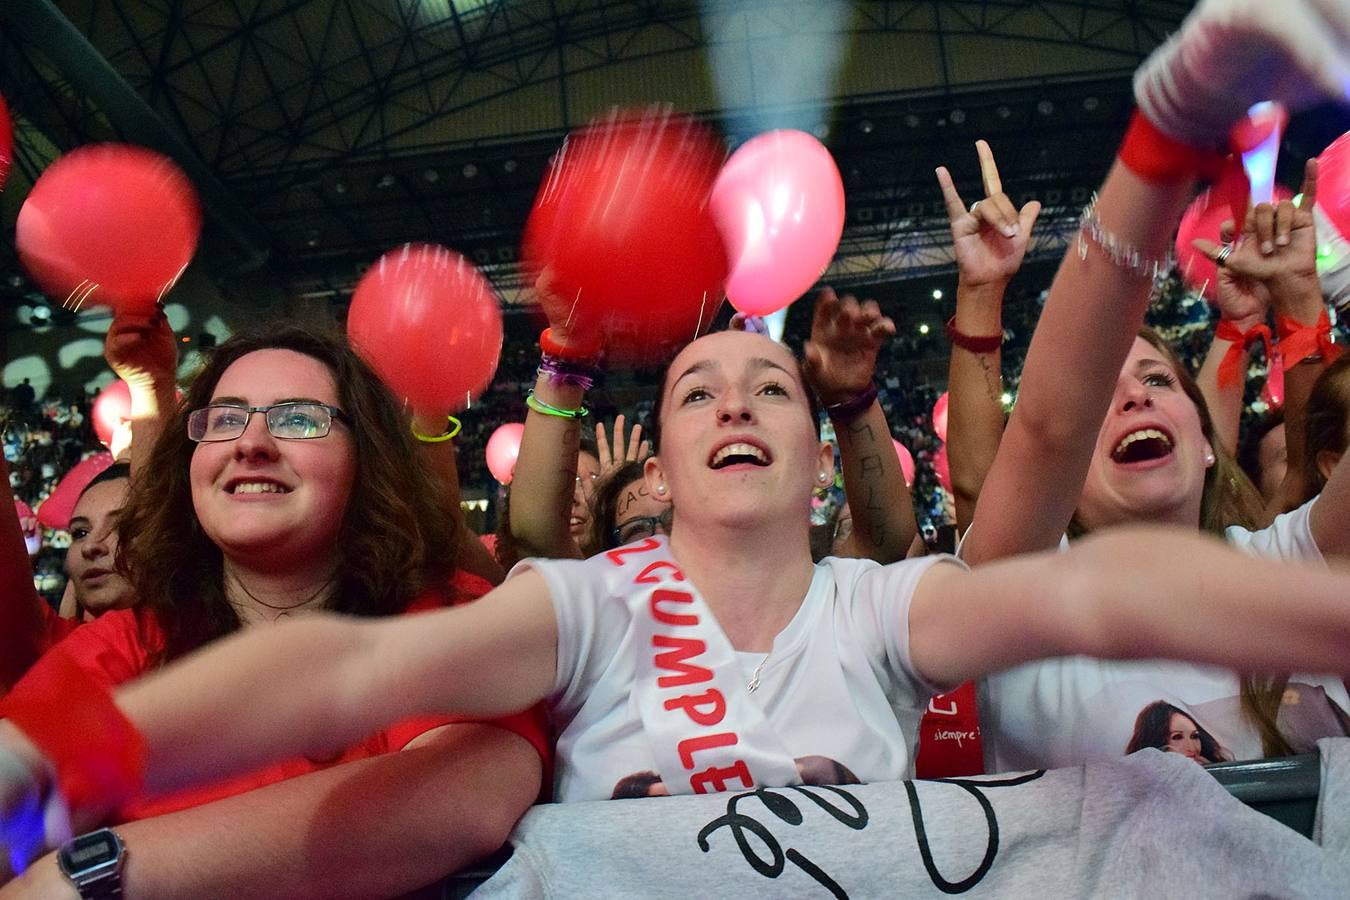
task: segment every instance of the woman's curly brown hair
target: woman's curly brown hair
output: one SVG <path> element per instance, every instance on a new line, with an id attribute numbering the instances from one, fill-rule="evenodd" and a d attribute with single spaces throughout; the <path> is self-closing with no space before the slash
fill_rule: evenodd
<path id="1" fill-rule="evenodd" d="M 225 595 L 221 551 L 202 530 L 194 508 L 189 473 L 195 443 L 187 437 L 187 413 L 208 404 L 225 369 L 241 358 L 258 350 L 286 349 L 311 357 L 328 367 L 338 390 L 338 405 L 350 419 L 357 469 L 337 544 L 338 572 L 328 610 L 364 616 L 395 614 L 406 608 L 424 584 L 443 584 L 456 567 L 463 533 L 444 483 L 421 458 L 397 401 L 341 336 L 284 323 L 234 336 L 215 348 L 153 447 L 144 472 L 137 476 L 119 520 L 118 566 L 135 588 L 142 610 L 149 610 L 166 636 L 161 661 L 170 661 L 203 644 L 239 629 L 242 623 Z"/>

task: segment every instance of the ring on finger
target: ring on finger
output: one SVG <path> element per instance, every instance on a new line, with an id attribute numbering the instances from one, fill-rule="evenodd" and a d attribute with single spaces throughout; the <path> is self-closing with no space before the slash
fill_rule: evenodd
<path id="1" fill-rule="evenodd" d="M 1216 266 L 1221 267 L 1225 266 L 1227 259 L 1231 256 L 1234 251 L 1234 245 L 1231 243 L 1225 243 L 1220 248 L 1215 258 Z"/>
<path id="2" fill-rule="evenodd" d="M 977 200 L 970 206 L 969 211 L 971 214 L 975 214 L 977 208 L 983 200 Z"/>

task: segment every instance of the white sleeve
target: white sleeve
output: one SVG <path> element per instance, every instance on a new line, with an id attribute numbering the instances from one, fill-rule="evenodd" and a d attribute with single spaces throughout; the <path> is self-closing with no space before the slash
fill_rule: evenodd
<path id="1" fill-rule="evenodd" d="M 508 580 L 523 571 L 532 570 L 542 575 L 548 587 L 557 623 L 557 666 L 555 683 L 549 699 L 552 705 L 567 710 L 580 708 L 597 676 L 596 669 L 602 669 L 612 655 L 601 647 L 622 638 L 624 617 L 601 614 L 600 607 L 610 595 L 604 569 L 593 560 L 556 560 L 533 558 L 520 561 L 507 576 Z M 611 634 L 617 624 L 618 636 Z"/>
<path id="2" fill-rule="evenodd" d="M 906 560 L 883 566 L 873 565 L 862 572 L 852 593 L 852 614 L 860 622 L 867 624 L 880 641 L 888 670 L 892 677 L 908 683 L 915 693 L 938 694 L 952 687 L 931 684 L 914 669 L 910 654 L 909 614 L 914 591 L 924 574 L 935 564 L 944 563 L 966 568 L 965 564 L 954 556 L 942 554 Z"/>
<path id="3" fill-rule="evenodd" d="M 1263 529 L 1252 531 L 1236 526 L 1225 529 L 1225 537 L 1232 546 L 1252 555 L 1294 561 L 1326 562 L 1312 534 L 1310 523 L 1310 510 L 1318 498 L 1314 497 L 1300 507 L 1277 517 L 1271 525 Z"/>

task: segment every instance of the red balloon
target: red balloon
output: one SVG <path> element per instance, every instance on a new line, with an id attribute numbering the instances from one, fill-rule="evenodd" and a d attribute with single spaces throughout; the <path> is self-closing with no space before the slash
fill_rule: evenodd
<path id="1" fill-rule="evenodd" d="M 38 507 L 37 516 L 40 523 L 50 529 L 64 529 L 68 527 L 71 516 L 81 493 L 96 476 L 114 463 L 111 453 L 98 453 L 83 460 L 70 469 L 43 503 Z"/>
<path id="2" fill-rule="evenodd" d="M 915 462 L 913 457 L 909 450 L 899 441 L 893 438 L 893 443 L 896 449 L 905 483 L 907 487 L 912 486 L 915 474 Z"/>
<path id="3" fill-rule="evenodd" d="M 43 290 L 73 309 L 89 303 L 106 303 L 118 311 L 150 312 L 155 304 L 175 283 L 195 254 L 201 228 L 201 210 L 191 182 L 170 159 L 143 148 L 112 143 L 78 148 L 52 163 L 38 179 L 20 210 L 16 224 L 16 246 L 23 264 Z"/>
<path id="4" fill-rule="evenodd" d="M 524 423 L 508 423 L 498 427 L 489 438 L 485 450 L 486 462 L 489 470 L 496 480 L 503 484 L 509 484 L 512 478 L 513 471 L 519 452 L 524 429 Z"/>
<path id="5" fill-rule="evenodd" d="M 92 411 L 93 424 L 96 435 L 103 444 L 110 445 L 117 427 L 131 418 L 131 398 L 129 386 L 119 378 L 100 391 L 93 402 Z"/>
<path id="6" fill-rule="evenodd" d="M 585 352 L 603 350 L 608 359 L 622 363 L 655 363 L 706 329 L 721 303 L 728 270 L 727 252 L 711 213 L 709 198 L 725 151 L 707 128 L 686 118 L 658 111 L 639 114 L 617 112 L 570 135 L 552 162 L 527 223 L 522 252 L 527 269 L 547 283 L 539 297 L 551 322 L 567 322 L 568 344 Z"/>
<path id="7" fill-rule="evenodd" d="M 1175 249 L 1179 268 L 1184 282 L 1193 289 L 1200 290 L 1206 298 L 1212 301 L 1217 298 L 1217 268 L 1211 260 L 1192 247 L 1192 239 L 1203 238 L 1218 243 L 1222 222 L 1235 219 L 1230 204 L 1231 195 L 1228 189 L 1216 186 L 1200 195 L 1190 204 L 1182 218 L 1176 238 Z M 1277 184 L 1274 188 L 1274 202 L 1292 198 L 1293 194 L 1286 188 Z"/>
<path id="8" fill-rule="evenodd" d="M 947 441 L 948 421 L 949 393 L 945 391 L 935 402 L 932 412 L 932 418 L 934 430 L 940 441 Z"/>
<path id="9" fill-rule="evenodd" d="M 939 483 L 947 492 L 952 493 L 953 491 L 948 454 L 946 444 L 943 444 L 933 456 L 933 467 Z"/>
<path id="10" fill-rule="evenodd" d="M 1350 132 L 1346 132 L 1330 144 L 1318 158 L 1319 162 L 1316 205 L 1336 229 L 1343 238 L 1350 239 Z"/>
<path id="11" fill-rule="evenodd" d="M 352 344 L 392 391 L 414 409 L 435 412 L 463 410 L 487 387 L 496 371 L 503 342 L 502 313 L 491 285 L 467 259 L 452 250 L 431 244 L 409 244 L 384 254 L 363 276 L 355 290 L 348 314 L 348 333 Z"/>
<path id="12" fill-rule="evenodd" d="M 3 96 L 0 96 L 0 190 L 4 185 L 13 159 L 13 131 L 11 117 Z"/>

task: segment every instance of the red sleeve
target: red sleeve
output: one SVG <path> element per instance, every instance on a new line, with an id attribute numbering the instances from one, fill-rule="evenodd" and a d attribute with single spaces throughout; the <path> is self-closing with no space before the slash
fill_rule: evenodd
<path id="1" fill-rule="evenodd" d="M 89 678 L 109 689 L 140 676 L 146 670 L 150 653 L 145 643 L 147 632 L 153 640 L 159 631 L 148 625 L 144 629 L 133 610 L 113 610 L 93 621 L 72 629 L 66 637 L 50 649 L 28 672 L 16 686 L 16 690 L 55 691 L 60 687 L 54 680 L 59 672 L 68 670 L 56 658 L 66 663 L 72 662 L 87 674 Z"/>

